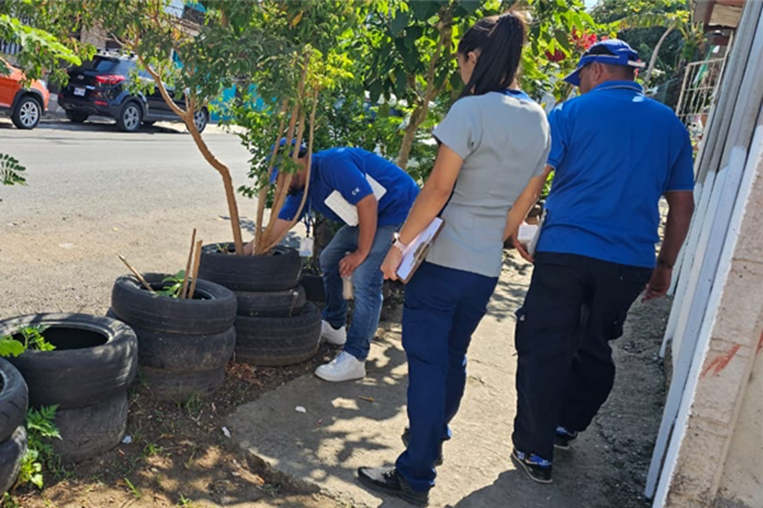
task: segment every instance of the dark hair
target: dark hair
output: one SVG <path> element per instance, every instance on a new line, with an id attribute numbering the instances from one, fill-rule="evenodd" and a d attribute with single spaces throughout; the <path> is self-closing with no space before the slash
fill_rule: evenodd
<path id="1" fill-rule="evenodd" d="M 481 19 L 466 32 L 459 43 L 457 52 L 465 56 L 470 52 L 479 50 L 480 54 L 470 80 L 466 85 L 459 98 L 472 95 L 480 95 L 493 91 L 501 91 L 507 88 L 513 83 L 518 71 L 523 47 L 527 34 L 526 22 L 523 15 L 517 11 L 510 11 L 499 16 L 492 16 Z"/>
<path id="2" fill-rule="evenodd" d="M 607 64 L 603 64 L 612 74 L 619 75 L 628 80 L 635 80 L 636 74 L 636 69 L 633 67 L 621 65 Z M 595 46 L 584 53 L 587 55 L 615 55 L 607 47 L 603 45 Z"/>

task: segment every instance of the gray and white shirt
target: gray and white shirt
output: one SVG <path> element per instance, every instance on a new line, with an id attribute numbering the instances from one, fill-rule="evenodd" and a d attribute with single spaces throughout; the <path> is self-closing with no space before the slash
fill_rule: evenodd
<path id="1" fill-rule="evenodd" d="M 543 173 L 550 148 L 550 129 L 543 109 L 522 92 L 507 89 L 506 93 L 495 92 L 462 98 L 453 105 L 445 118 L 434 130 L 435 137 L 464 159 L 451 199 L 441 216 L 446 224 L 433 244 L 427 258 L 429 263 L 491 277 L 499 277 L 502 265 L 503 236 L 508 211 L 532 178 Z"/>

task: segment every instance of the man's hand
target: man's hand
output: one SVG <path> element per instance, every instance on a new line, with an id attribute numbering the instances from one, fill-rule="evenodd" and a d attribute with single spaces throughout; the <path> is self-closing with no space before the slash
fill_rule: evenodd
<path id="1" fill-rule="evenodd" d="M 520 242 L 518 236 L 518 229 L 511 235 L 512 242 L 517 251 L 523 259 L 531 263 L 534 263 L 534 259 L 527 249 L 525 245 Z"/>
<path id="2" fill-rule="evenodd" d="M 244 245 L 244 251 L 243 249 L 244 255 L 248 256 L 253 255 L 254 247 L 254 241 L 253 241 Z"/>
<path id="3" fill-rule="evenodd" d="M 666 265 L 658 264 L 654 271 L 651 279 L 646 287 L 646 293 L 641 301 L 646 302 L 660 297 L 665 296 L 671 284 L 672 276 L 672 268 Z"/>
<path id="4" fill-rule="evenodd" d="M 360 251 L 356 251 L 346 256 L 340 261 L 339 266 L 340 275 L 344 278 L 345 277 L 350 277 L 358 267 L 365 261 L 367 254 L 361 253 Z"/>
<path id="5" fill-rule="evenodd" d="M 397 271 L 402 261 L 403 255 L 399 248 L 393 246 L 389 251 L 381 267 L 381 271 L 382 271 L 386 280 L 398 280 Z"/>

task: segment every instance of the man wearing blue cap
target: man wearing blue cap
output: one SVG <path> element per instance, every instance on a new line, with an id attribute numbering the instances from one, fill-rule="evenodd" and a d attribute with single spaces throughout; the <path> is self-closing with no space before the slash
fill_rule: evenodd
<path id="1" fill-rule="evenodd" d="M 640 85 L 634 81 L 639 62 L 637 52 L 620 40 L 607 40 L 590 47 L 566 81 L 578 87 L 582 95 L 557 106 L 549 116 L 553 143 L 545 171 L 556 170 L 553 185 L 546 203 L 546 216 L 535 252 L 533 278 L 523 306 L 517 311 L 516 344 L 518 355 L 517 384 L 518 403 L 514 426 L 512 459 L 537 482 L 550 483 L 554 448 L 567 450 L 576 436 L 587 428 L 614 386 L 615 368 L 609 341 L 621 336 L 629 307 L 646 287 L 645 301 L 665 294 L 670 284 L 673 266 L 686 235 L 693 210 L 693 155 L 688 133 L 671 109 L 645 96 Z M 659 240 L 659 200 L 664 195 L 669 206 L 664 241 L 655 264 L 655 245 Z M 515 244 L 526 259 L 534 261 L 515 239 Z"/>
<path id="2" fill-rule="evenodd" d="M 380 156 L 359 148 L 333 148 L 312 154 L 310 183 L 303 213 L 313 210 L 331 220 L 345 224 L 321 253 L 320 260 L 326 295 L 326 306 L 323 312 L 322 338 L 332 345 L 344 345 L 343 351 L 331 362 L 318 368 L 315 374 L 323 380 L 335 382 L 359 379 L 365 377 L 365 361 L 369 352 L 371 341 L 378 327 L 383 299 L 382 292 L 383 276 L 380 267 L 393 241 L 393 235 L 405 221 L 419 191 L 417 184 L 406 172 Z M 298 162 L 302 168 L 294 174 L 288 196 L 280 212 L 275 234 L 283 232 L 297 213 L 307 182 L 307 166 L 306 148 L 302 145 L 298 154 Z M 343 295 L 343 277 L 352 279 L 355 304 L 351 326 L 346 330 L 348 304 Z M 354 209 L 356 213 L 347 214 L 346 209 Z"/>

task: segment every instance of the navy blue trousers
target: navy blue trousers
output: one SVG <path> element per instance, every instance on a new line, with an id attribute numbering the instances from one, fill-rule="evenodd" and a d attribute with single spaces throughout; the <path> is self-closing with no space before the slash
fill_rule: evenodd
<path id="1" fill-rule="evenodd" d="M 442 441 L 450 438 L 449 423 L 457 413 L 466 383 L 466 354 L 473 333 L 487 310 L 487 305 L 495 289 L 498 279 L 435 265 L 424 262 L 406 287 L 403 321 L 403 345 L 408 358 L 409 381 L 407 402 L 410 431 L 408 449 L 397 459 L 396 466 L 399 472 L 416 491 L 427 491 L 433 486 L 436 475 L 434 466 L 439 454 Z"/>

